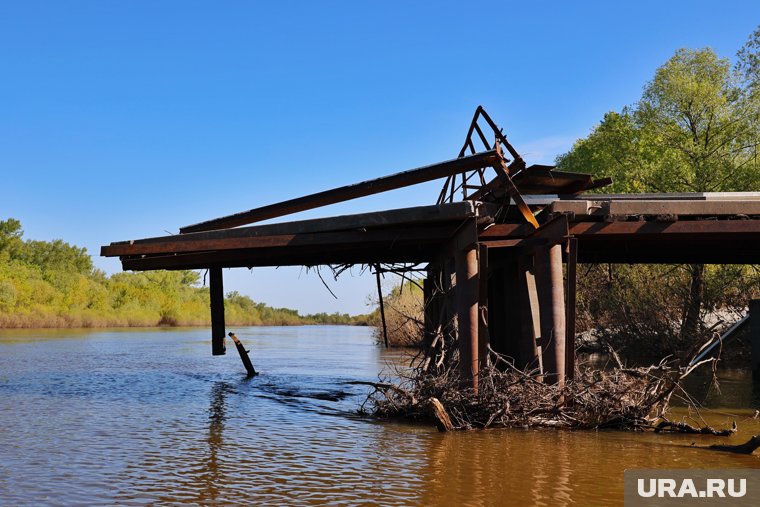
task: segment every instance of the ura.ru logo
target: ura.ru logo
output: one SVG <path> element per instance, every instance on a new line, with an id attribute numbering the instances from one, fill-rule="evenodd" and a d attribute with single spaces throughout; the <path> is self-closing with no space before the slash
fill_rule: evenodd
<path id="1" fill-rule="evenodd" d="M 746 479 L 727 479 L 707 478 L 703 489 L 697 488 L 693 479 L 686 478 L 679 481 L 671 478 L 647 479 L 638 478 L 637 492 L 640 497 L 648 498 L 652 497 L 689 498 L 695 498 L 742 497 L 746 495 Z"/>

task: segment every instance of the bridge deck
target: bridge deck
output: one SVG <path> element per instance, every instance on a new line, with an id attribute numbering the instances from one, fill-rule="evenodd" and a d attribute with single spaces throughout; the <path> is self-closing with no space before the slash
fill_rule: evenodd
<path id="1" fill-rule="evenodd" d="M 142 239 L 115 243 L 102 247 L 101 256 L 120 256 L 124 269 L 136 270 L 167 269 L 197 269 L 211 267 L 238 267 L 393 262 L 431 262 L 466 219 L 476 219 L 479 223 L 479 241 L 493 249 L 523 248 L 534 230 L 529 224 L 494 223 L 498 207 L 493 204 L 465 201 L 453 203 L 326 218 Z M 568 235 L 578 239 L 578 262 L 650 263 L 760 263 L 760 197 L 756 194 L 736 194 L 713 196 L 703 194 L 651 195 L 638 199 L 633 196 L 592 196 L 569 198 L 538 196 L 527 202 L 545 221 L 559 214 L 567 214 L 569 225 Z"/>

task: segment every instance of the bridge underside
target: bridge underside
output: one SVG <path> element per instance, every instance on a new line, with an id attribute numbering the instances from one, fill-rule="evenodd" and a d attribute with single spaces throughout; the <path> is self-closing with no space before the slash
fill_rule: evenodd
<path id="1" fill-rule="evenodd" d="M 427 275 L 425 282 L 425 338 L 428 344 L 457 342 L 460 375 L 467 384 L 477 391 L 479 370 L 488 360 L 488 347 L 512 357 L 517 367 L 540 367 L 547 382 L 562 382 L 574 372 L 576 263 L 756 263 L 760 258 L 760 194 L 659 194 L 613 195 L 581 194 L 611 184 L 611 180 L 583 174 L 560 172 L 549 166 L 528 166 L 481 107 L 477 109 L 462 149 L 455 159 L 182 227 L 177 235 L 118 242 L 102 247 L 101 256 L 118 256 L 126 270 L 185 269 L 209 269 L 213 354 L 224 354 L 223 268 L 296 265 L 355 265 L 406 264 L 424 265 Z M 248 224 L 437 179 L 446 179 L 436 205 L 254 226 Z M 492 143 L 484 132 L 493 133 Z M 496 176 L 486 178 L 488 170 Z"/>
<path id="2" fill-rule="evenodd" d="M 580 197 L 539 196 L 527 202 L 541 224 L 538 229 L 527 223 L 499 223 L 499 207 L 491 203 L 468 201 L 302 221 L 199 232 L 113 243 L 102 248 L 102 255 L 120 257 L 125 270 L 179 269 L 212 269 L 212 292 L 220 300 L 221 268 L 296 265 L 408 263 L 427 264 L 426 309 L 428 341 L 441 332 L 460 336 L 460 357 L 470 365 L 464 375 L 477 381 L 477 373 L 486 356 L 488 346 L 515 359 L 520 367 L 535 365 L 560 380 L 573 372 L 574 263 L 756 263 L 760 258 L 760 197 L 752 194 L 708 201 L 697 193 L 690 198 L 669 199 L 667 195 L 641 200 L 596 196 L 591 201 Z M 224 336 L 223 313 L 215 309 L 216 335 Z M 565 326 L 564 340 L 556 332 Z M 610 213 L 621 209 L 632 213 Z M 469 280 L 467 286 L 456 280 Z M 487 321 L 481 315 L 485 308 Z"/>

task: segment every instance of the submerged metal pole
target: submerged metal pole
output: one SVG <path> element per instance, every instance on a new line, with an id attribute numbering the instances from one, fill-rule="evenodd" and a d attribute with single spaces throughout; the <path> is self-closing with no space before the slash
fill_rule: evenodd
<path id="1" fill-rule="evenodd" d="M 209 268 L 209 282 L 210 304 L 212 335 L 212 355 L 224 355 L 226 352 L 225 339 L 225 320 L 224 301 L 223 280 L 222 269 L 217 267 Z"/>
<path id="2" fill-rule="evenodd" d="M 239 353 L 241 360 L 247 372 L 248 377 L 256 376 L 258 374 L 255 370 L 249 357 L 248 352 L 244 347 L 240 340 L 236 336 L 233 332 L 229 332 L 229 337 L 233 340 Z"/>
<path id="3" fill-rule="evenodd" d="M 376 279 L 378 294 L 380 311 L 383 331 L 384 343 L 386 348 L 389 348 L 389 344 L 387 330 L 387 326 L 384 309 L 384 304 L 381 286 L 380 273 L 380 269 L 379 265 L 376 265 Z"/>

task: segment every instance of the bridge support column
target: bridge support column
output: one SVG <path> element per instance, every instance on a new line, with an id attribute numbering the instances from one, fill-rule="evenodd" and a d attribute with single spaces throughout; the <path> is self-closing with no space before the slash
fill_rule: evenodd
<path id="1" fill-rule="evenodd" d="M 521 311 L 519 343 L 520 357 L 519 368 L 537 368 L 543 374 L 543 367 L 541 350 L 536 342 L 541 335 L 538 294 L 536 285 L 535 270 L 530 256 L 523 256 L 518 260 L 517 283 L 516 288 L 518 292 L 520 312 Z"/>
<path id="2" fill-rule="evenodd" d="M 211 316 L 212 338 L 212 355 L 223 355 L 226 353 L 225 340 L 225 318 L 224 303 L 223 276 L 221 268 L 209 268 L 209 275 L 210 309 Z"/>
<path id="3" fill-rule="evenodd" d="M 760 372 L 760 300 L 751 300 L 749 304 L 750 325 L 751 345 L 751 366 L 753 372 Z"/>
<path id="4" fill-rule="evenodd" d="M 487 365 L 488 361 L 488 351 L 490 339 L 488 314 L 489 310 L 489 278 L 490 274 L 488 250 L 487 246 L 479 243 L 477 252 L 478 254 L 478 315 L 478 367 L 481 368 Z"/>
<path id="5" fill-rule="evenodd" d="M 479 360 L 479 285 L 479 266 L 477 245 L 473 244 L 462 250 L 458 250 L 455 255 L 456 279 L 456 300 L 458 324 L 458 335 L 460 366 L 460 374 L 463 382 L 477 392 L 478 386 Z"/>
<path id="6" fill-rule="evenodd" d="M 544 378 L 546 382 L 563 384 L 565 377 L 565 357 L 566 333 L 563 266 L 562 261 L 562 245 L 555 245 L 548 248 L 541 248 L 536 251 L 535 256 L 536 281 L 539 305 L 541 336 L 541 343 L 544 373 Z"/>
<path id="7" fill-rule="evenodd" d="M 576 317 L 577 283 L 577 261 L 578 253 L 577 238 L 570 238 L 568 241 L 567 256 L 567 268 L 566 272 L 567 280 L 566 342 L 565 347 L 565 375 L 568 380 L 573 380 L 575 372 L 575 349 Z"/>

